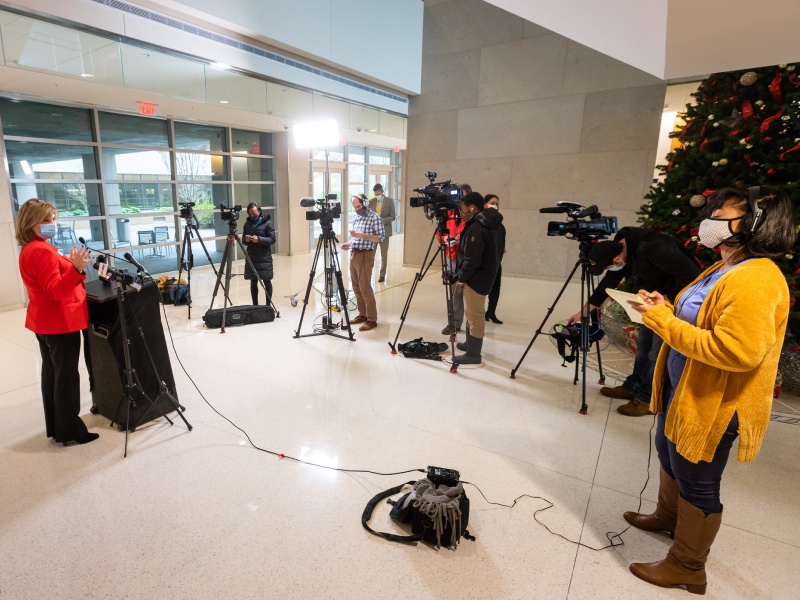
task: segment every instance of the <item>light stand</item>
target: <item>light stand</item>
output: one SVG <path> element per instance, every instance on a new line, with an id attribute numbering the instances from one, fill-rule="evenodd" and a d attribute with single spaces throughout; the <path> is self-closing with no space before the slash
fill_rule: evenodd
<path id="1" fill-rule="evenodd" d="M 545 324 L 551 315 L 578 268 L 581 267 L 581 299 L 580 310 L 581 314 L 580 349 L 579 357 L 576 363 L 573 385 L 576 385 L 579 377 L 579 361 L 582 368 L 582 403 L 579 413 L 586 415 L 588 408 L 586 402 L 586 382 L 587 354 L 590 348 L 590 316 L 582 311 L 586 300 L 590 297 L 594 289 L 593 278 L 589 270 L 590 266 L 588 255 L 592 242 L 588 241 L 581 241 L 579 247 L 579 257 L 555 299 L 516 366 L 512 369 L 510 377 L 516 380 L 516 374 L 531 347 L 543 330 Z M 598 366 L 600 376 L 599 383 L 603 384 L 605 380 L 602 367 L 599 339 L 594 342 L 597 350 Z"/>

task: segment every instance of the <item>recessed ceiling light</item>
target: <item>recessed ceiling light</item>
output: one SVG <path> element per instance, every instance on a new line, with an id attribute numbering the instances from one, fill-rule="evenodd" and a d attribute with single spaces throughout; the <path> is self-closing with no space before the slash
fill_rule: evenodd
<path id="1" fill-rule="evenodd" d="M 82 73 L 81 72 L 80 77 L 85 78 L 93 78 L 94 76 L 93 74 L 89 73 Z"/>
<path id="2" fill-rule="evenodd" d="M 227 104 L 230 102 L 226 100 L 220 100 L 219 103 L 223 104 Z"/>

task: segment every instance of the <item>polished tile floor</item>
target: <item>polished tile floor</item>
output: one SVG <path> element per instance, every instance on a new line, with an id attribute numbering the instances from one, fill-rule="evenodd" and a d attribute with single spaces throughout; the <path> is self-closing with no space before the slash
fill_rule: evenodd
<path id="1" fill-rule="evenodd" d="M 537 517 L 557 534 L 595 548 L 606 545 L 606 533 L 624 530 L 623 511 L 635 509 L 646 478 L 651 418 L 624 418 L 614 411 L 619 403 L 599 396 L 596 373 L 589 372 L 588 415 L 579 415 L 580 393 L 548 338 L 537 339 L 514 381 L 509 377 L 561 283 L 505 277 L 499 311 L 504 325 L 487 324 L 484 366 L 450 373 L 445 363 L 409 359 L 389 353 L 415 271 L 400 265 L 402 236 L 396 236 L 386 284 L 378 284 L 379 327 L 348 341 L 327 336 L 293 339 L 303 303 L 293 308 L 289 297 L 307 286 L 310 256 L 275 258 L 275 294 L 282 316 L 273 323 L 206 331 L 201 318 L 209 303 L 215 279 L 207 268 L 194 271 L 192 319 L 185 307 L 166 307 L 177 391 L 193 430 L 159 419 L 131 434 L 128 458 L 123 459 L 124 434 L 109 427 L 107 419 L 89 414 L 90 397 L 84 376 L 84 420 L 102 437 L 88 446 L 63 448 L 46 439 L 38 384 L 40 364 L 34 335 L 23 328 L 24 310 L 0 315 L 0 598 L 230 599 L 313 598 L 685 598 L 684 591 L 653 588 L 628 574 L 631 561 L 661 559 L 669 546 L 666 538 L 632 529 L 623 535 L 624 546 L 597 551 L 558 538 L 534 520 L 534 512 L 554 503 Z M 798 460 L 800 425 L 772 422 L 759 458 L 752 465 L 730 464 L 723 483 L 724 522 L 708 563 L 710 598 L 791 598 L 800 590 L 800 487 Z M 528 493 L 513 509 L 490 505 L 469 485 L 470 529 L 477 541 L 463 541 L 457 551 L 393 544 L 368 534 L 359 523 L 365 504 L 375 493 L 420 476 L 416 473 L 388 476 L 323 469 L 254 450 L 241 432 L 221 415 L 245 430 L 256 446 L 324 466 L 389 473 L 434 465 L 457 469 L 492 501 L 508 504 Z M 434 273 L 419 284 L 399 341 L 417 337 L 443 341 L 444 295 Z M 552 317 L 560 320 L 577 309 L 577 288 L 569 290 Z M 657 466 L 653 456 L 643 509 L 652 509 L 656 494 Z M 235 303 L 249 303 L 248 284 L 236 276 L 231 291 Z M 371 522 L 376 529 L 394 530 L 384 503 Z M 301 333 L 311 332 L 311 313 L 320 314 L 320 296 L 314 292 Z M 800 411 L 800 403 L 790 398 L 775 411 Z"/>

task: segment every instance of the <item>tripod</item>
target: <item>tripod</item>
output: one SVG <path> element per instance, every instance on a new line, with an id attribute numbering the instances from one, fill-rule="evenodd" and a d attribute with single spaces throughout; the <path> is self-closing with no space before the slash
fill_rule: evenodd
<path id="1" fill-rule="evenodd" d="M 293 338 L 327 335 L 355 341 L 351 327 L 347 305 L 347 296 L 343 282 L 340 264 L 336 245 L 337 239 L 332 227 L 332 216 L 326 215 L 319 218 L 322 231 L 318 239 L 308 283 L 303 301 L 303 307 L 297 329 Z M 325 298 L 326 312 L 323 316 L 321 328 L 315 332 L 301 335 L 300 332 L 315 276 L 316 270 L 320 255 L 323 255 L 324 269 L 324 289 L 323 294 Z M 341 324 L 332 324 L 332 308 L 331 297 L 338 292 L 344 314 L 344 321 L 340 328 L 348 330 L 348 337 L 333 332 L 339 328 Z"/>
<path id="2" fill-rule="evenodd" d="M 590 317 L 588 313 L 584 315 L 583 308 L 585 303 L 591 295 L 594 289 L 593 278 L 589 270 L 588 253 L 593 242 L 588 241 L 580 241 L 579 250 L 579 257 L 561 289 L 546 314 L 540 325 L 519 361 L 511 372 L 511 378 L 515 380 L 517 372 L 533 344 L 541 333 L 547 321 L 551 315 L 578 268 L 581 267 L 581 312 L 580 343 L 578 359 L 575 363 L 575 372 L 573 385 L 577 384 L 580 370 L 582 374 L 582 403 L 579 413 L 586 415 L 588 408 L 586 402 L 586 374 L 587 364 L 586 359 L 590 346 Z M 603 372 L 600 352 L 599 339 L 594 340 L 596 346 L 600 378 L 599 383 L 603 384 L 605 380 Z"/>
<path id="3" fill-rule="evenodd" d="M 192 210 L 190 203 L 182 203 L 181 215 L 185 220 L 185 227 L 182 242 L 177 281 L 179 285 L 182 272 L 185 267 L 187 274 L 187 287 L 191 292 L 191 275 L 193 267 L 193 255 L 191 238 L 196 236 L 216 276 L 217 271 L 201 236 L 198 229 L 198 224 L 196 216 Z M 187 304 L 188 310 L 188 318 L 191 319 L 191 293 Z"/>
<path id="4" fill-rule="evenodd" d="M 438 256 L 440 260 L 445 296 L 448 321 L 451 333 L 449 340 L 451 347 L 451 360 L 455 355 L 455 330 L 452 285 L 448 280 L 450 276 L 447 260 L 447 243 L 441 240 L 438 246 L 431 256 L 433 246 L 436 234 L 440 233 L 440 239 L 444 241 L 444 236 L 448 235 L 447 220 L 450 218 L 446 215 L 437 216 L 437 226 L 433 233 L 420 269 L 415 275 L 414 280 L 400 317 L 400 324 L 394 341 L 389 343 L 392 354 L 397 354 L 396 346 L 418 284 L 425 276 Z M 459 365 L 452 360 L 450 372 L 455 374 Z"/>
<path id="5" fill-rule="evenodd" d="M 127 457 L 127 452 L 129 432 L 133 431 L 143 422 L 144 418 L 154 407 L 158 400 L 165 398 L 174 406 L 175 410 L 191 432 L 192 427 L 183 414 L 183 408 L 172 393 L 168 389 L 158 372 L 155 362 L 147 345 L 143 331 L 139 324 L 134 311 L 131 311 L 132 318 L 136 324 L 143 346 L 146 350 L 152 370 L 159 382 L 159 394 L 154 398 L 149 397 L 142 386 L 136 371 L 132 366 L 130 352 L 125 311 L 126 310 L 125 293 L 127 283 L 125 274 L 118 272 L 112 276 L 116 284 L 116 295 L 125 368 L 125 386 L 120 402 L 125 402 L 126 408 L 124 457 Z M 149 403 L 147 410 L 142 414 L 135 424 L 131 425 L 131 407 L 136 405 L 133 395 L 134 390 Z M 173 422 L 168 416 L 164 415 L 168 422 L 173 426 Z M 119 414 L 120 403 L 118 403 L 115 415 Z"/>
<path id="6" fill-rule="evenodd" d="M 281 317 L 264 283 L 246 251 L 236 230 L 236 223 L 241 207 L 237 206 L 231 209 L 222 208 L 222 218 L 229 221 L 229 231 L 226 241 L 226 245 L 220 263 L 220 268 L 218 272 L 209 310 L 213 309 L 215 298 L 221 285 L 224 290 L 224 297 L 221 327 L 220 333 L 225 333 L 226 318 L 228 305 L 233 306 L 229 296 L 232 273 L 232 263 L 234 251 L 234 243 L 237 244 L 252 272 L 263 288 L 267 302 L 272 308 L 276 317 Z M 222 283 L 223 273 L 225 277 L 225 283 Z"/>

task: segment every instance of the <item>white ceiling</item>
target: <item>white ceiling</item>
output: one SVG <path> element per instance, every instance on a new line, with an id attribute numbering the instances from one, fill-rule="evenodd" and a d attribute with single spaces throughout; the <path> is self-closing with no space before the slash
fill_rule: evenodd
<path id="1" fill-rule="evenodd" d="M 755 3 L 750 0 L 567 0 L 561 3 L 550 0 L 484 0 L 487 2 L 566 37 L 663 79 L 676 79 L 702 76 L 710 73 L 737 70 L 800 61 L 800 36 L 797 32 L 797 25 L 800 21 L 800 0 L 765 0 Z"/>

